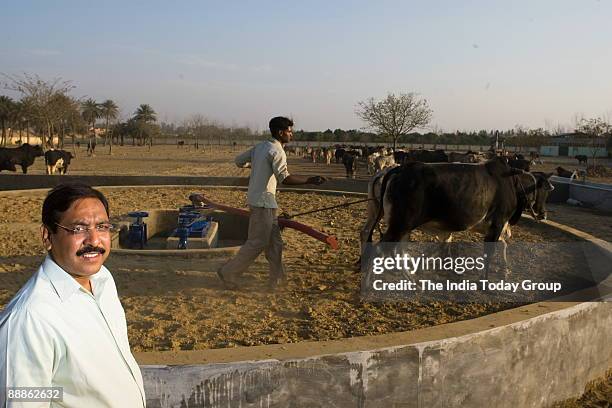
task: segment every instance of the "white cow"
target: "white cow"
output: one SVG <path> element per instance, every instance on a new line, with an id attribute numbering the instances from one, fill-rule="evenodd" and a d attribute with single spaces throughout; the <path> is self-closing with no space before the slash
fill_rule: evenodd
<path id="1" fill-rule="evenodd" d="M 394 167 L 396 165 L 395 160 L 393 154 L 386 156 L 380 156 L 375 159 L 375 171 L 378 172 L 385 169 L 386 168 L 390 167 Z"/>

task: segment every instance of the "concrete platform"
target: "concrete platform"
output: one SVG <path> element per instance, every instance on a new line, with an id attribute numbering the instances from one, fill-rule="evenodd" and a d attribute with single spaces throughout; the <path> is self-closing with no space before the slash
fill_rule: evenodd
<path id="1" fill-rule="evenodd" d="M 211 221 L 210 226 L 206 229 L 206 233 L 202 236 L 198 237 L 189 237 L 187 243 L 187 249 L 211 249 L 216 247 L 218 242 L 219 230 L 219 225 L 216 221 Z M 179 237 L 171 236 L 166 239 L 166 249 L 177 249 L 179 241 Z"/>

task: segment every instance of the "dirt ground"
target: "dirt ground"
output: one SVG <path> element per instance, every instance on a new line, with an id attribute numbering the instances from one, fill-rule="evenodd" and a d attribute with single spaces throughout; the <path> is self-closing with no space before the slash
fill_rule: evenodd
<path id="1" fill-rule="evenodd" d="M 198 349 L 329 339 L 407 330 L 471 318 L 512 306 L 508 303 L 476 304 L 399 302 L 395 303 L 367 303 L 360 300 L 360 275 L 355 273 L 352 265 L 358 258 L 358 237 L 356 227 L 365 214 L 365 204 L 302 217 L 301 221 L 338 237 L 340 249 L 335 251 L 292 230 L 286 230 L 283 235 L 286 242 L 285 261 L 290 281 L 286 290 L 275 293 L 266 291 L 267 263 L 260 258 L 244 277 L 245 287 L 239 291 L 224 291 L 214 272 L 227 259 L 201 260 L 110 255 L 107 266 L 114 274 L 127 317 L 130 341 L 135 351 Z M 37 232 L 37 213 L 42 204 L 43 193 L 16 196 L 14 200 L 4 200 L 0 211 L 3 215 L 0 221 L 0 304 L 5 304 L 29 277 L 40 261 L 43 254 Z M 187 202 L 186 198 L 195 187 L 180 188 L 110 189 L 104 191 L 108 198 L 115 220 L 129 211 L 141 208 L 145 196 L 148 208 L 174 208 Z M 344 198 L 310 193 L 281 192 L 278 199 L 282 208 L 290 213 L 345 202 Z M 546 239 L 540 227 L 526 227 L 513 228 L 513 239 L 522 242 L 567 241 L 572 239 L 561 232 L 546 233 Z M 244 191 L 212 189 L 205 193 L 216 201 L 226 203 L 244 203 Z M 459 234 L 457 239 L 478 240 L 478 235 Z M 431 240 L 434 238 L 417 233 L 419 239 Z"/>
<path id="2" fill-rule="evenodd" d="M 289 280 L 286 290 L 272 293 L 266 291 L 267 263 L 261 256 L 244 277 L 245 287 L 239 291 L 224 291 L 214 272 L 226 259 L 196 260 L 111 256 L 107 264 L 115 278 L 128 321 L 129 338 L 134 351 L 188 350 L 329 339 L 410 330 L 479 316 L 512 306 L 507 303 L 467 304 L 402 302 L 392 303 L 368 303 L 361 300 L 359 294 L 360 279 L 351 266 L 358 256 L 358 229 L 365 216 L 365 204 L 301 217 L 300 221 L 337 236 L 341 247 L 337 252 L 292 230 L 282 233 L 286 244 L 285 259 Z M 191 147 L 154 146 L 150 152 L 146 148 L 116 147 L 111 157 L 99 145 L 97 155 L 89 158 L 81 150 L 69 169 L 69 174 L 123 175 L 165 175 L 248 176 L 248 171 L 234 166 L 232 158 L 245 147 L 195 150 Z M 0 200 L 0 308 L 2 308 L 38 267 L 44 255 L 39 236 L 40 211 L 44 194 L 22 194 Z M 120 219 L 129 211 L 148 208 L 175 208 L 184 203 L 189 192 L 198 191 L 197 187 L 181 188 L 112 189 L 104 190 L 109 199 L 114 220 Z M 572 226 L 609 241 L 612 237 L 612 218 L 609 214 L 561 205 L 550 205 L 550 219 Z M 306 193 L 280 192 L 279 201 L 284 210 L 292 213 L 345 202 L 348 198 Z M 574 239 L 560 232 L 545 232 L 537 226 L 520 225 L 513 229 L 513 240 L 527 242 L 566 241 Z M 301 174 L 321 174 L 331 177 L 345 177 L 342 165 L 313 164 L 301 158 L 289 157 L 290 172 Z M 579 400 L 566 401 L 564 406 L 599 406 L 598 401 L 609 401 L 610 375 L 594 386 Z M 245 191 L 211 189 L 203 192 L 216 201 L 240 207 L 245 204 Z M 44 174 L 44 163 L 38 158 L 29 173 Z M 544 171 L 566 163 L 549 162 L 538 169 Z M 463 234 L 457 239 L 476 240 L 480 236 Z M 357 179 L 367 180 L 367 175 L 359 170 Z M 432 240 L 427 236 L 417 233 L 416 238 Z"/>
<path id="3" fill-rule="evenodd" d="M 142 175 L 142 169 L 146 167 L 148 174 L 161 175 L 219 176 L 229 176 L 244 177 L 248 176 L 248 170 L 237 168 L 233 163 L 233 157 L 249 146 L 206 146 L 196 149 L 192 146 L 154 145 L 151 149 L 147 147 L 121 146 L 113 146 L 113 155 L 108 154 L 109 148 L 98 144 L 95 156 L 88 157 L 83 146 L 75 150 L 70 145 L 66 149 L 75 153 L 77 157 L 72 160 L 68 174 L 97 175 Z M 328 166 L 321 163 L 313 164 L 308 160 L 289 155 L 288 159 L 290 170 L 302 174 L 320 174 L 331 177 L 345 177 L 343 165 L 334 163 Z M 543 164 L 533 165 L 531 170 L 556 173 L 555 169 L 560 166 L 568 170 L 586 169 L 584 165 L 578 165 L 577 159 L 564 157 L 543 157 Z M 45 174 L 44 160 L 40 157 L 27 171 L 32 174 Z M 358 162 L 357 179 L 367 180 L 368 176 L 364 160 Z M 587 180 L 600 183 L 612 183 L 612 177 L 587 178 Z M 605 165 L 612 171 L 612 159 L 598 159 L 598 164 Z"/>

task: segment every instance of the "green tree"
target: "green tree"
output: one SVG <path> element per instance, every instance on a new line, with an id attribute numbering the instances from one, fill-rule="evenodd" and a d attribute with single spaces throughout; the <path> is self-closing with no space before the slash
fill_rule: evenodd
<path id="1" fill-rule="evenodd" d="M 21 101 L 15 101 L 14 104 L 14 108 L 11 113 L 12 113 L 10 121 L 13 125 L 17 127 L 19 134 L 19 140 L 22 141 L 22 136 L 23 122 L 25 121 L 26 109 L 25 104 Z"/>
<path id="2" fill-rule="evenodd" d="M 79 103 L 72 98 L 63 94 L 62 96 L 58 98 L 57 115 L 58 147 L 63 149 L 66 135 L 71 132 L 71 117 L 74 110 L 78 115 L 79 109 Z"/>
<path id="3" fill-rule="evenodd" d="M 156 122 L 156 113 L 150 105 L 146 104 L 141 104 L 137 109 L 134 114 L 134 118 L 140 125 L 139 140 L 139 144 L 143 144 L 147 139 L 144 138 L 146 133 L 145 130 L 147 127 L 141 125 L 145 125 L 151 122 Z M 152 139 L 153 138 L 149 139 L 149 144 L 152 144 Z M 150 133 L 151 137 L 154 133 Z"/>
<path id="4" fill-rule="evenodd" d="M 119 109 L 115 102 L 109 99 L 100 104 L 101 116 L 105 118 L 105 132 L 104 147 L 108 141 L 109 143 L 109 154 L 112 154 L 112 136 L 109 140 L 109 133 L 110 131 L 109 124 L 111 120 L 116 119 L 119 113 Z"/>
<path id="5" fill-rule="evenodd" d="M 90 98 L 81 103 L 81 113 L 82 117 L 90 127 L 90 143 L 93 143 L 95 139 L 95 126 L 96 122 L 101 116 L 101 111 L 100 106 L 94 99 Z"/>
<path id="6" fill-rule="evenodd" d="M 355 113 L 371 128 L 386 136 L 391 137 L 395 149 L 400 135 L 405 134 L 416 128 L 421 128 L 426 126 L 431 120 L 433 111 L 429 107 L 428 103 L 426 99 L 422 99 L 416 94 L 411 92 L 409 93 L 402 93 L 398 96 L 390 92 L 385 99 L 378 101 L 373 98 L 358 102 Z"/>
<path id="7" fill-rule="evenodd" d="M 70 96 L 63 94 L 57 94 L 51 98 L 50 103 L 53 109 L 50 111 L 51 125 L 51 136 L 57 131 L 58 135 L 58 147 L 63 147 L 65 138 L 66 132 L 74 131 L 73 120 L 74 116 L 78 116 L 79 112 L 79 102 Z M 50 139 L 51 146 L 53 146 L 53 138 Z"/>
<path id="8" fill-rule="evenodd" d="M 37 124 L 39 128 L 46 130 L 46 137 L 42 137 L 43 143 L 43 148 L 46 148 L 48 140 L 52 140 L 52 128 L 55 112 L 53 99 L 57 94 L 65 95 L 74 88 L 70 81 L 63 81 L 60 77 L 49 81 L 44 80 L 37 75 L 27 74 L 20 76 L 2 75 L 10 81 L 4 84 L 4 88 L 18 92 L 23 95 L 22 100 L 28 107 L 27 111 L 30 118 Z"/>
<path id="9" fill-rule="evenodd" d="M 122 147 L 124 144 L 124 138 L 131 136 L 135 137 L 135 131 L 134 133 L 135 126 L 133 125 L 135 122 L 132 118 L 126 122 L 117 123 L 113 126 L 112 131 L 113 136 L 116 136 L 118 142 Z"/>
<path id="10" fill-rule="evenodd" d="M 145 123 L 154 122 L 156 121 L 156 113 L 150 105 L 146 104 L 141 104 L 137 109 L 134 114 L 134 119 L 141 121 Z"/>
<path id="11" fill-rule="evenodd" d="M 1 146 L 6 146 L 7 142 L 7 136 L 6 132 L 7 126 L 14 112 L 15 108 L 15 103 L 12 98 L 4 95 L 0 95 L 0 124 L 2 128 L 2 133 L 0 143 Z"/>

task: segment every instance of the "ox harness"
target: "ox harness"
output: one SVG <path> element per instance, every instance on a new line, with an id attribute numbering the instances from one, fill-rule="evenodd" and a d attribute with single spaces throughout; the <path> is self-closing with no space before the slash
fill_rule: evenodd
<path id="1" fill-rule="evenodd" d="M 521 170 L 522 172 L 517 175 L 518 183 L 525 201 L 528 205 L 530 212 L 535 221 L 539 221 L 536 212 L 535 214 L 534 206 L 537 200 L 537 179 L 532 173 Z M 534 196 L 533 200 L 529 200 L 528 194 L 532 191 L 527 192 L 524 186 L 520 176 L 523 174 L 528 174 L 533 179 L 534 183 L 533 190 Z"/>

